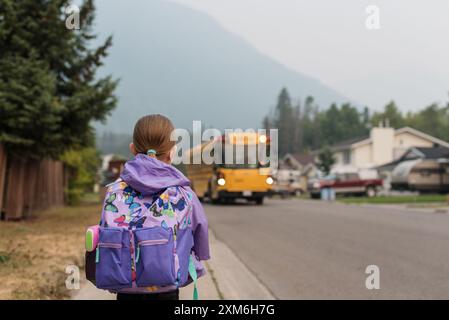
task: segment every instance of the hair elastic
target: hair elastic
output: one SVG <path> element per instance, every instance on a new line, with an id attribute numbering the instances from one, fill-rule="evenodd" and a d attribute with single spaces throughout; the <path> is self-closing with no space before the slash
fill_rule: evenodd
<path id="1" fill-rule="evenodd" d="M 157 154 L 156 150 L 152 149 L 148 149 L 147 151 L 147 155 L 149 156 L 156 155 Z"/>

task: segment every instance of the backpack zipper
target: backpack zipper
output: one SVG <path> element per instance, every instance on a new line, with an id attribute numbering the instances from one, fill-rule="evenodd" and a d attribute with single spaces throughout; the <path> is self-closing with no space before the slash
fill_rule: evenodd
<path id="1" fill-rule="evenodd" d="M 98 263 L 100 258 L 100 247 L 107 248 L 117 249 L 121 249 L 122 248 L 122 244 L 112 243 L 107 243 L 102 242 L 98 243 L 96 250 L 95 262 Z"/>
<path id="2" fill-rule="evenodd" d="M 154 239 L 150 240 L 142 240 L 138 242 L 138 245 L 141 246 L 157 245 L 169 243 L 167 242 L 170 240 L 166 239 Z"/>
<path id="3" fill-rule="evenodd" d="M 99 248 L 100 247 L 109 248 L 113 248 L 118 249 L 122 248 L 122 244 L 112 243 L 98 243 Z"/>
<path id="4" fill-rule="evenodd" d="M 142 246 L 146 246 L 159 245 L 166 244 L 170 241 L 167 239 L 153 239 L 151 240 L 142 240 L 138 242 L 137 250 L 136 255 L 136 259 L 135 263 L 137 264 L 139 260 L 140 256 L 140 247 Z"/>

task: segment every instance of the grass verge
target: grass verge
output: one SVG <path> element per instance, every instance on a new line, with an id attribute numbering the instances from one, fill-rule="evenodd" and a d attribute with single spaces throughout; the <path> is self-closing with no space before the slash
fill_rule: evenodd
<path id="1" fill-rule="evenodd" d="M 98 223 L 100 215 L 101 206 L 97 203 L 91 201 L 72 207 L 54 208 L 43 212 L 37 213 L 30 219 L 18 222 L 10 222 L 0 221 L 0 284 L 0 300 L 5 299 L 63 299 L 69 297 L 70 291 L 66 289 L 65 280 L 67 276 L 65 270 L 67 265 L 77 265 L 83 273 L 84 265 L 84 236 L 86 227 Z"/>
<path id="2" fill-rule="evenodd" d="M 429 195 L 405 196 L 380 196 L 371 198 L 365 197 L 348 197 L 338 198 L 338 201 L 348 204 L 412 204 L 435 203 L 447 203 L 448 199 L 448 195 L 434 194 L 427 194 Z"/>

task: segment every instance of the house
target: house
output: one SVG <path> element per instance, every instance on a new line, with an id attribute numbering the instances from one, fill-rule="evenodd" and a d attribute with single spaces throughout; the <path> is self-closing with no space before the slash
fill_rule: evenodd
<path id="1" fill-rule="evenodd" d="M 344 141 L 332 146 L 331 149 L 334 153 L 336 160 L 333 171 L 371 168 L 375 168 L 387 164 L 399 159 L 412 148 L 417 148 L 412 152 L 417 152 L 430 149 L 419 149 L 422 148 L 436 148 L 440 147 L 449 148 L 449 143 L 412 128 L 408 127 L 397 129 L 386 127 L 375 127 L 371 129 L 369 136 L 351 139 Z"/>
<path id="2" fill-rule="evenodd" d="M 121 156 L 118 156 L 114 154 L 107 154 L 102 156 L 102 163 L 99 174 L 100 176 L 100 183 L 97 183 L 94 190 L 99 193 L 101 202 L 103 200 L 106 194 L 106 186 L 111 183 L 118 179 L 122 171 L 127 160 Z"/>
<path id="3" fill-rule="evenodd" d="M 315 156 L 311 154 L 291 154 L 287 154 L 280 160 L 278 169 L 275 175 L 276 179 L 275 189 L 279 189 L 279 192 L 287 190 L 287 192 L 292 193 L 304 192 L 307 190 L 308 178 L 316 175 L 316 167 L 314 163 Z"/>

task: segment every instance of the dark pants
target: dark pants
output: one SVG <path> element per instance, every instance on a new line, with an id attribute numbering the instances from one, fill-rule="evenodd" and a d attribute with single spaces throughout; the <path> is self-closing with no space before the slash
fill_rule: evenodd
<path id="1" fill-rule="evenodd" d="M 137 294 L 118 293 L 117 296 L 117 300 L 179 300 L 179 289 L 175 289 L 177 290 L 167 292 L 159 293 Z"/>

